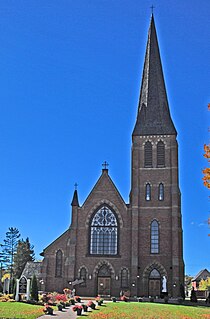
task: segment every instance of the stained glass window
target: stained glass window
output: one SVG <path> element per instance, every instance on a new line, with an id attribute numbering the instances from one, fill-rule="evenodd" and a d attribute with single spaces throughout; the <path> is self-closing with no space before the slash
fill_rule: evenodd
<path id="1" fill-rule="evenodd" d="M 90 254 L 116 255 L 117 253 L 117 249 L 118 227 L 118 223 L 115 215 L 108 207 L 104 206 L 98 210 L 95 214 L 92 220 L 90 230 Z"/>
<path id="2" fill-rule="evenodd" d="M 159 252 L 159 225 L 157 221 L 155 220 L 153 220 L 151 224 L 151 253 L 154 254 L 158 254 Z"/>
<path id="3" fill-rule="evenodd" d="M 63 254 L 61 250 L 58 250 L 56 254 L 56 260 L 55 275 L 57 277 L 62 277 L 62 268 L 63 258 Z"/>
<path id="4" fill-rule="evenodd" d="M 80 270 L 80 279 L 84 280 L 84 282 L 79 285 L 81 286 L 86 286 L 87 272 L 86 268 L 84 267 L 83 266 Z"/>
<path id="5" fill-rule="evenodd" d="M 128 279 L 128 270 L 125 268 L 124 267 L 121 271 L 121 287 L 123 288 L 127 288 L 129 286 Z"/>
<path id="6" fill-rule="evenodd" d="M 151 272 L 149 276 L 149 278 L 160 278 L 160 274 L 158 270 L 154 268 Z"/>
<path id="7" fill-rule="evenodd" d="M 148 182 L 146 185 L 145 193 L 145 197 L 146 201 L 150 201 L 151 199 L 151 186 Z"/>
<path id="8" fill-rule="evenodd" d="M 164 187 L 163 183 L 160 183 L 159 186 L 158 195 L 158 199 L 161 201 L 165 200 L 164 199 Z"/>

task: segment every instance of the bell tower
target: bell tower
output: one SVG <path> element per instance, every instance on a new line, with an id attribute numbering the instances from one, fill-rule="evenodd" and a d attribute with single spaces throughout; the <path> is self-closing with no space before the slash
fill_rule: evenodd
<path id="1" fill-rule="evenodd" d="M 132 165 L 131 182 L 130 205 L 132 219 L 131 268 L 131 279 L 137 295 L 147 295 L 154 296 L 164 294 L 168 294 L 172 296 L 179 296 L 180 286 L 184 281 L 184 269 L 183 252 L 182 229 L 181 206 L 180 200 L 181 196 L 179 187 L 178 170 L 178 154 L 177 133 L 170 114 L 162 67 L 154 19 L 152 13 L 149 29 L 140 94 L 136 123 L 132 135 Z"/>

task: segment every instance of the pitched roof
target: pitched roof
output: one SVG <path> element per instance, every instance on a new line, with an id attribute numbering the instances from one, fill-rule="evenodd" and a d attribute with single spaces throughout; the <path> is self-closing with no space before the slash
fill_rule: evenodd
<path id="1" fill-rule="evenodd" d="M 21 275 L 21 277 L 24 276 L 28 279 L 32 278 L 34 274 L 37 278 L 40 278 L 41 274 L 41 268 L 42 262 L 38 262 L 28 261 L 25 266 L 23 271 Z"/>
<path id="2" fill-rule="evenodd" d="M 148 34 L 148 38 L 145 57 L 140 95 L 137 118 L 134 130 L 132 135 L 152 135 L 167 134 L 172 135 L 177 134 L 172 120 L 170 114 L 167 97 L 162 67 L 156 31 L 154 19 L 153 15 L 152 15 Z"/>
<path id="3" fill-rule="evenodd" d="M 205 278 L 210 276 L 210 272 L 206 269 L 203 269 L 191 280 L 194 281 L 202 279 L 207 279 Z"/>

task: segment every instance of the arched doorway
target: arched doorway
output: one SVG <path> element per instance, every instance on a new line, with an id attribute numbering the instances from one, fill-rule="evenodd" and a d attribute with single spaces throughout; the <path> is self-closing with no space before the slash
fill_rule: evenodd
<path id="1" fill-rule="evenodd" d="M 98 295 L 105 296 L 110 296 L 111 294 L 111 270 L 108 265 L 105 264 L 100 267 L 100 268 L 97 275 L 97 291 Z"/>
<path id="2" fill-rule="evenodd" d="M 149 276 L 149 296 L 154 296 L 152 297 L 159 296 L 160 296 L 161 290 L 161 276 L 158 270 L 154 268 L 150 273 Z"/>

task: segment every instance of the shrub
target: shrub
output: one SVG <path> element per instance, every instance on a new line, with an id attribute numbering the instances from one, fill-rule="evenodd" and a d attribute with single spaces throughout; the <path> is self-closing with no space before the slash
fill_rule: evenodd
<path id="1" fill-rule="evenodd" d="M 37 279 L 35 275 L 33 275 L 31 285 L 31 299 L 38 301 L 39 299 L 38 292 L 38 288 Z"/>

